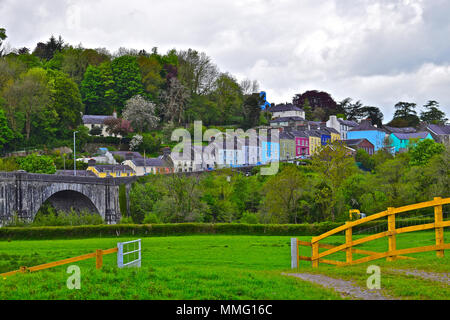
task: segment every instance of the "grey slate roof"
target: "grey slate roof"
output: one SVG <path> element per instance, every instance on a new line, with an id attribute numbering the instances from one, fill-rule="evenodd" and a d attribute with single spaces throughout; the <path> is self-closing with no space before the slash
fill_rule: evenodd
<path id="1" fill-rule="evenodd" d="M 356 146 L 363 142 L 364 141 L 366 141 L 373 146 L 373 144 L 368 140 L 364 138 L 365 139 L 353 139 L 343 140 L 343 143 L 347 145 L 348 146 Z"/>
<path id="2" fill-rule="evenodd" d="M 450 125 L 441 125 L 431 124 L 426 127 L 433 132 L 438 135 L 450 135 Z"/>
<path id="3" fill-rule="evenodd" d="M 358 126 L 358 123 L 354 121 L 348 120 L 338 119 L 338 121 L 339 123 L 350 127 L 354 127 Z"/>
<path id="4" fill-rule="evenodd" d="M 113 117 L 112 116 L 98 115 L 83 115 L 82 120 L 84 125 L 85 124 L 103 124 L 105 120 L 106 120 Z"/>
<path id="5" fill-rule="evenodd" d="M 122 157 L 125 161 L 127 153 L 128 154 L 131 154 L 133 159 L 138 158 L 143 158 L 143 157 L 139 152 L 123 151 L 113 151 L 109 152 L 114 156 L 117 156 L 115 155 Z"/>
<path id="6" fill-rule="evenodd" d="M 349 131 L 384 131 L 379 128 L 376 127 L 372 125 L 370 121 L 366 120 L 364 120 L 356 127 L 355 127 Z"/>
<path id="7" fill-rule="evenodd" d="M 142 158 L 138 158 L 140 159 L 133 159 L 132 162 L 138 167 L 142 167 L 146 166 L 153 167 L 166 167 L 170 166 L 166 163 L 166 161 L 160 158 L 146 158 L 144 164 L 144 159 Z"/>
<path id="8" fill-rule="evenodd" d="M 413 138 L 418 138 L 425 139 L 428 135 L 430 133 L 426 132 L 418 132 L 416 133 L 393 133 L 398 139 L 403 140 L 407 140 Z"/>
<path id="9" fill-rule="evenodd" d="M 414 133 L 418 131 L 414 128 L 410 127 L 396 128 L 398 127 L 383 126 L 383 127 L 387 132 L 392 133 Z"/>
<path id="10" fill-rule="evenodd" d="M 270 108 L 269 111 L 270 112 L 272 113 L 277 112 L 296 111 L 303 111 L 302 109 L 292 104 L 281 104 Z"/>
<path id="11" fill-rule="evenodd" d="M 278 123 L 282 122 L 297 121 L 302 121 L 306 120 L 302 118 L 297 116 L 298 117 L 283 117 L 277 118 L 273 120 L 270 121 L 270 123 Z"/>

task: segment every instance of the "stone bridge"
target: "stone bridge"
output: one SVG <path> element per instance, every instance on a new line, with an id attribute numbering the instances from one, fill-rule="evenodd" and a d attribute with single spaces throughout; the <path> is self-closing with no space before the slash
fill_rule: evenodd
<path id="1" fill-rule="evenodd" d="M 126 194 L 127 208 L 129 207 L 129 192 L 131 185 L 136 179 L 135 177 L 117 178 L 103 178 L 80 176 L 51 175 L 43 174 L 32 174 L 24 172 L 0 172 L 0 226 L 2 221 L 7 221 L 12 218 L 16 212 L 18 217 L 27 221 L 33 221 L 39 209 L 46 201 L 52 204 L 57 210 L 84 209 L 100 214 L 107 224 L 115 224 L 119 222 L 121 218 L 119 199 L 119 189 L 121 185 L 125 185 Z"/>

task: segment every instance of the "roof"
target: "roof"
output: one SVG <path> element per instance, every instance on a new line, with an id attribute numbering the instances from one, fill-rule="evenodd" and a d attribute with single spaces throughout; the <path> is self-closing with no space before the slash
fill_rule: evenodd
<path id="1" fill-rule="evenodd" d="M 438 135 L 450 135 L 450 125 L 442 125 L 430 124 L 426 127 L 434 133 Z"/>
<path id="2" fill-rule="evenodd" d="M 94 167 L 98 172 L 134 172 L 134 170 L 130 167 L 126 165 L 93 165 L 90 167 Z"/>
<path id="3" fill-rule="evenodd" d="M 356 146 L 360 144 L 365 141 L 373 146 L 373 144 L 368 140 L 364 138 L 362 139 L 353 139 L 343 140 L 343 143 L 347 145 L 348 146 Z"/>
<path id="4" fill-rule="evenodd" d="M 360 124 L 349 131 L 384 131 L 372 125 L 370 121 L 368 120 L 362 120 Z"/>
<path id="5" fill-rule="evenodd" d="M 321 138 L 321 136 L 322 136 L 320 132 L 316 130 L 309 130 L 305 131 L 305 132 L 307 136 L 311 136 Z"/>
<path id="6" fill-rule="evenodd" d="M 339 123 L 350 127 L 354 127 L 358 126 L 358 123 L 354 121 L 348 120 L 338 119 L 338 121 Z"/>
<path id="7" fill-rule="evenodd" d="M 279 134 L 279 139 L 282 140 L 293 140 L 294 138 L 294 136 L 289 132 L 284 131 Z"/>
<path id="8" fill-rule="evenodd" d="M 406 140 L 414 138 L 419 138 L 424 139 L 430 134 L 427 132 L 419 132 L 415 133 L 391 133 L 399 139 L 402 140 Z"/>
<path id="9" fill-rule="evenodd" d="M 295 130 L 290 133 L 295 137 L 308 138 L 308 135 L 303 131 L 302 131 Z"/>
<path id="10" fill-rule="evenodd" d="M 84 124 L 103 124 L 105 120 L 106 120 L 113 117 L 111 115 L 107 116 L 103 115 L 83 115 L 82 120 Z"/>
<path id="11" fill-rule="evenodd" d="M 384 129 L 390 133 L 414 133 L 418 131 L 415 128 L 411 127 L 406 127 L 400 128 L 387 126 L 383 126 Z"/>
<path id="12" fill-rule="evenodd" d="M 296 111 L 303 111 L 302 109 L 292 104 L 281 104 L 270 108 L 269 111 L 270 112 L 272 113 L 277 112 Z"/>
<path id="13" fill-rule="evenodd" d="M 164 159 L 158 158 L 146 158 L 144 164 L 144 158 L 137 158 L 130 160 L 138 167 L 142 167 L 146 166 L 153 167 L 168 167 L 168 165 Z"/>
<path id="14" fill-rule="evenodd" d="M 125 161 L 127 154 L 130 154 L 134 160 L 134 158 L 142 158 L 144 157 L 138 152 L 124 151 L 111 151 L 113 152 L 109 152 L 114 156 L 117 156 L 115 155 L 122 157 Z"/>
<path id="15" fill-rule="evenodd" d="M 334 134 L 339 134 L 339 133 L 336 129 L 328 127 L 322 127 L 324 128 L 320 128 L 320 130 L 325 131 L 327 131 Z"/>
<path id="16" fill-rule="evenodd" d="M 306 120 L 300 117 L 296 116 L 294 117 L 283 117 L 277 118 L 275 119 L 270 121 L 270 123 L 278 123 L 282 122 L 297 121 L 302 121 Z"/>

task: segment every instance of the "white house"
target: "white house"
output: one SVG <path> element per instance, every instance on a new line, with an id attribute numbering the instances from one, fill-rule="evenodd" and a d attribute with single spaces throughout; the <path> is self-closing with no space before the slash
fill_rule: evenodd
<path id="1" fill-rule="evenodd" d="M 90 133 L 93 128 L 99 128 L 102 132 L 98 135 L 104 137 L 115 136 L 120 137 L 120 135 L 113 135 L 107 132 L 106 128 L 108 127 L 103 123 L 107 120 L 111 118 L 117 118 L 117 114 L 115 111 L 111 116 L 99 115 L 84 115 L 83 114 L 82 119 L 84 126 L 88 128 Z"/>
<path id="2" fill-rule="evenodd" d="M 333 128 L 337 131 L 338 131 L 341 137 L 341 140 L 347 140 L 347 133 L 354 128 L 358 126 L 358 123 L 354 121 L 345 120 L 341 118 L 337 118 L 337 116 L 333 115 L 331 115 L 329 121 L 326 122 L 326 127 Z"/>
<path id="3" fill-rule="evenodd" d="M 305 119 L 305 113 L 301 108 L 297 107 L 292 104 L 281 104 L 270 108 L 269 111 L 272 115 L 272 119 L 283 118 L 291 118 L 289 117 L 300 118 Z"/>

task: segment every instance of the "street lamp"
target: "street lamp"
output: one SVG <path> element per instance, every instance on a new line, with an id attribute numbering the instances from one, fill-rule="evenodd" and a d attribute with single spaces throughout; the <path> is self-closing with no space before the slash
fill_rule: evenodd
<path id="1" fill-rule="evenodd" d="M 73 152 L 74 156 L 74 176 L 76 176 L 76 133 L 78 133 L 78 131 L 76 131 L 73 133 L 74 145 L 74 154 Z"/>

